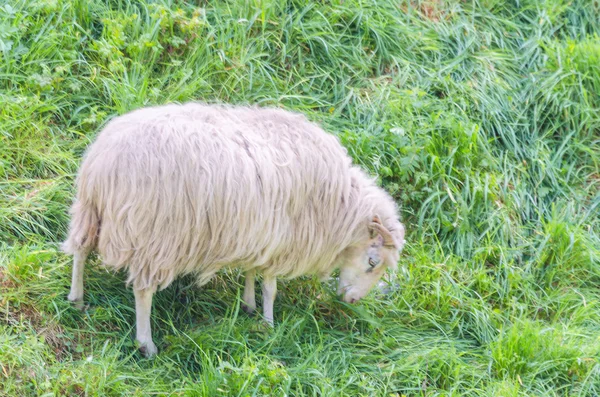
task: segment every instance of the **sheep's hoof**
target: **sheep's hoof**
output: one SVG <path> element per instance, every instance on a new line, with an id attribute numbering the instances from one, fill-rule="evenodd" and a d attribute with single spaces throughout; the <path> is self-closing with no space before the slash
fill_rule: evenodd
<path id="1" fill-rule="evenodd" d="M 265 328 L 265 329 L 269 330 L 269 331 L 274 329 L 274 321 L 273 319 L 263 318 L 263 319 L 262 323 Z"/>
<path id="2" fill-rule="evenodd" d="M 71 299 L 71 297 L 68 297 L 68 299 L 75 308 L 80 311 L 84 311 L 86 309 L 86 305 L 84 303 L 83 299 Z"/>
<path id="3" fill-rule="evenodd" d="M 251 307 L 244 303 L 242 303 L 241 306 L 242 310 L 248 314 L 250 316 L 254 316 L 255 314 L 255 308 Z"/>
<path id="4" fill-rule="evenodd" d="M 377 285 L 378 292 L 384 295 L 389 295 L 396 291 L 400 289 L 400 284 L 398 283 L 393 283 L 393 284 L 380 281 Z"/>
<path id="5" fill-rule="evenodd" d="M 141 342 L 137 341 L 139 345 L 138 350 L 142 353 L 145 358 L 153 358 L 158 352 L 158 350 L 156 346 L 153 342 L 149 342 L 142 344 Z"/>
<path id="6" fill-rule="evenodd" d="M 274 326 L 268 322 L 264 319 L 261 318 L 261 320 L 256 322 L 251 328 L 251 331 L 260 335 L 266 336 L 271 335 L 274 330 Z"/>

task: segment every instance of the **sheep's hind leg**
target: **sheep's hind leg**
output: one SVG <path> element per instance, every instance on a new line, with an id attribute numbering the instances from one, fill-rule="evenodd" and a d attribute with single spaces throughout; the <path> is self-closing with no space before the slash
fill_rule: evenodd
<path id="1" fill-rule="evenodd" d="M 273 307 L 276 294 L 277 290 L 277 279 L 273 276 L 269 276 L 265 275 L 263 279 L 263 284 L 262 288 L 263 296 L 263 315 L 266 321 L 270 326 L 274 325 Z"/>
<path id="2" fill-rule="evenodd" d="M 245 272 L 245 286 L 243 295 L 243 299 L 242 308 L 245 312 L 252 315 L 256 308 L 255 293 L 255 277 L 256 271 L 253 269 Z"/>
<path id="3" fill-rule="evenodd" d="M 151 329 L 150 318 L 152 303 L 152 298 L 156 288 L 148 288 L 146 289 L 138 290 L 134 289 L 136 309 L 136 340 L 139 345 L 139 349 L 145 357 L 149 358 L 153 356 L 158 352 L 157 348 L 152 339 L 152 334 Z"/>
<path id="4" fill-rule="evenodd" d="M 84 269 L 85 262 L 91 250 L 86 248 L 87 249 L 82 249 L 74 253 L 73 259 L 72 278 L 70 293 L 69 292 L 68 299 L 69 301 L 73 302 L 78 309 L 83 309 L 84 305 L 83 303 L 84 289 L 83 281 Z"/>

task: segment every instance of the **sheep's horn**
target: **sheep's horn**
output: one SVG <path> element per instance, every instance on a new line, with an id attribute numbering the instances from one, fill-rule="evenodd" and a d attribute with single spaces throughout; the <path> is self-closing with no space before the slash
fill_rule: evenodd
<path id="1" fill-rule="evenodd" d="M 383 246 L 391 246 L 396 247 L 397 245 L 393 237 L 387 228 L 381 224 L 379 217 L 375 216 L 369 226 L 373 232 L 374 230 L 383 237 Z"/>

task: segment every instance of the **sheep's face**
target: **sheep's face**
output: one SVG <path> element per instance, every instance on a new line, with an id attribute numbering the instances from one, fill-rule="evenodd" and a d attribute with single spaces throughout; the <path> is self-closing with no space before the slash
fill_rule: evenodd
<path id="1" fill-rule="evenodd" d="M 404 243 L 403 238 L 404 233 L 403 229 L 398 232 L 402 233 L 395 237 L 382 225 L 378 217 L 375 217 L 369 227 L 369 238 L 362 244 L 348 248 L 341 261 L 338 293 L 346 303 L 353 303 L 364 297 L 386 272 L 387 268 L 396 266 L 400 252 Z"/>

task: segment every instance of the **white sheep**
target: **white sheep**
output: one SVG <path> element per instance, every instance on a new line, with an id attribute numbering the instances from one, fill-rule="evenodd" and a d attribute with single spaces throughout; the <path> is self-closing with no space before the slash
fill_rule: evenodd
<path id="1" fill-rule="evenodd" d="M 301 115 L 278 109 L 208 105 L 190 103 L 139 109 L 110 121 L 87 151 L 77 176 L 77 196 L 71 210 L 70 233 L 62 249 L 74 256 L 71 290 L 68 299 L 79 304 L 83 302 L 83 264 L 91 250 L 96 249 L 107 267 L 115 270 L 126 269 L 134 291 L 136 310 L 136 337 L 143 353 L 149 356 L 158 352 L 151 336 L 150 317 L 152 298 L 157 288 L 164 289 L 178 276 L 193 273 L 201 286 L 221 269 L 227 267 L 241 268 L 247 274 L 243 298 L 247 311 L 255 310 L 254 278 L 257 271 L 263 274 L 263 311 L 265 320 L 273 325 L 273 308 L 277 277 L 291 278 L 312 273 L 326 279 L 336 267 L 340 269 L 339 293 L 344 301 L 352 303 L 367 294 L 388 268 L 396 266 L 404 241 L 404 228 L 398 218 L 396 205 L 390 196 L 354 165 L 338 140 Z"/>

